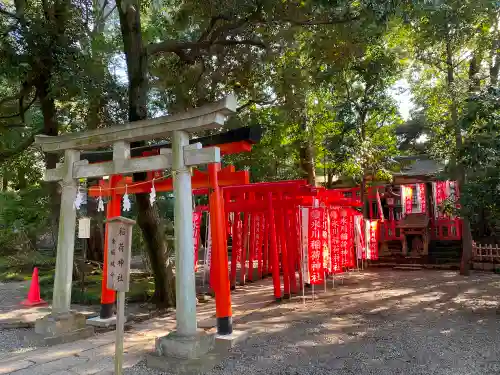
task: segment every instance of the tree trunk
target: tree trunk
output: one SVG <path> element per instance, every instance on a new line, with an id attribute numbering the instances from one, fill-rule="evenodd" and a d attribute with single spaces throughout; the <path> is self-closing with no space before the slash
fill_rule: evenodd
<path id="1" fill-rule="evenodd" d="M 455 170 L 456 182 L 458 185 L 458 191 L 460 192 L 466 181 L 465 170 L 459 158 L 463 143 L 461 130 L 458 115 L 458 105 L 455 92 L 453 87 L 454 83 L 454 75 L 453 52 L 450 38 L 447 38 L 446 46 L 447 58 L 447 82 L 451 99 L 451 106 L 450 110 L 451 114 L 451 126 L 454 132 L 456 145 L 452 159 Z M 467 276 L 470 274 L 470 263 L 472 259 L 472 237 L 469 218 L 463 215 L 462 220 L 462 253 L 460 269 L 460 274 Z"/>
<path id="2" fill-rule="evenodd" d="M 304 101 L 304 107 L 303 114 L 301 120 L 301 127 L 302 135 L 306 137 L 301 143 L 299 150 L 300 166 L 303 172 L 306 177 L 309 184 L 315 186 L 316 184 L 316 174 L 314 158 L 314 149 L 310 139 L 308 127 L 308 120 L 305 106 L 308 104 Z"/>
<path id="3" fill-rule="evenodd" d="M 18 187 L 17 185 L 18 190 L 23 190 L 27 188 L 28 182 L 27 184 L 26 174 L 24 168 L 18 168 L 17 173 Z"/>
<path id="4" fill-rule="evenodd" d="M 362 210 L 363 218 L 365 219 L 369 219 L 368 195 L 366 191 L 366 178 L 364 173 L 363 172 L 362 180 L 360 188 L 360 198 L 362 205 Z"/>
<path id="5" fill-rule="evenodd" d="M 326 187 L 327 189 L 331 189 L 333 186 L 334 173 L 332 169 L 328 168 L 327 173 L 327 182 Z"/>
<path id="6" fill-rule="evenodd" d="M 147 95 L 148 91 L 147 62 L 147 54 L 143 44 L 140 15 L 140 6 L 137 0 L 126 2 L 117 0 L 117 8 L 119 13 L 121 30 L 126 58 L 129 84 L 129 122 L 147 119 Z M 155 279 L 155 302 L 162 307 L 175 305 L 175 284 L 172 266 L 167 256 L 166 245 L 164 234 L 156 206 L 150 206 L 148 194 L 137 194 L 136 199 L 139 214 L 137 219 L 145 240 Z M 145 174 L 141 173 L 134 175 L 134 180 L 144 180 Z"/>
<path id="7" fill-rule="evenodd" d="M 87 241 L 87 259 L 93 261 L 100 262 L 104 262 L 104 245 L 105 233 L 104 224 L 99 212 L 97 211 L 98 205 L 97 201 L 94 199 L 89 199 L 87 202 L 87 215 L 92 218 L 97 219 L 91 221 L 90 237 Z"/>
<path id="8" fill-rule="evenodd" d="M 306 144 L 302 144 L 299 151 L 301 168 L 305 175 L 309 184 L 315 186 L 316 184 L 316 172 L 315 168 L 313 148 L 309 140 L 304 143 Z"/>
<path id="9" fill-rule="evenodd" d="M 500 67 L 500 49 L 499 51 L 500 43 L 500 39 L 498 27 L 499 27 L 498 22 L 498 13 L 494 12 L 492 16 L 494 27 L 494 36 L 491 44 L 490 61 L 489 74 L 490 72 L 490 82 L 493 86 L 497 85 Z"/>
<path id="10" fill-rule="evenodd" d="M 6 175 L 5 174 L 1 176 L 0 177 L 0 191 L 7 191 L 8 185 L 8 179 Z"/>
<path id="11" fill-rule="evenodd" d="M 158 306 L 164 307 L 175 306 L 175 282 L 173 274 L 173 264 L 166 250 L 165 236 L 161 224 L 156 206 L 151 207 L 148 194 L 138 194 L 136 197 L 136 202 L 138 206 L 138 224 L 142 231 L 149 257 L 151 267 L 155 280 L 155 292 L 154 299 Z"/>
<path id="12" fill-rule="evenodd" d="M 44 135 L 53 136 L 58 136 L 58 124 L 56 116 L 55 100 L 50 96 L 49 87 L 50 74 L 41 74 L 37 86 L 40 104 L 43 117 L 44 128 L 43 133 Z M 49 182 L 47 185 L 50 203 L 52 233 L 53 231 L 54 244 L 57 244 L 57 240 L 59 222 L 60 206 L 60 192 L 58 182 Z M 45 153 L 45 165 L 46 169 L 54 169 L 59 161 L 59 156 L 54 153 Z"/>

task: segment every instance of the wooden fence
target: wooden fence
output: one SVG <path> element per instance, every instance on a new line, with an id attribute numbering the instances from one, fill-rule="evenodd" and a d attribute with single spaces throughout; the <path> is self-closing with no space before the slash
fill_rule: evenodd
<path id="1" fill-rule="evenodd" d="M 490 263 L 500 263 L 500 249 L 499 245 L 483 245 L 473 242 L 473 262 Z"/>

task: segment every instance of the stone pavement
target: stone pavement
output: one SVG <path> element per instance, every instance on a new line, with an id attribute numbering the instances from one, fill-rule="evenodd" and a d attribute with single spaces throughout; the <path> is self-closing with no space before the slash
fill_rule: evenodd
<path id="1" fill-rule="evenodd" d="M 113 374 L 113 360 L 115 340 L 115 332 L 107 332 L 88 339 L 66 344 L 37 349 L 26 353 L 18 354 L 7 353 L 0 357 L 0 374 L 26 375 L 76 375 Z M 150 320 L 132 325 L 125 335 L 124 346 L 124 368 L 132 367 L 144 359 L 145 355 L 153 351 L 156 337 L 165 335 L 175 328 L 175 314 L 169 314 L 168 316 L 155 318 Z M 268 279 L 260 282 L 253 283 L 239 289 L 232 294 L 233 318 L 236 326 L 241 318 L 274 302 L 272 281 Z M 214 302 L 198 305 L 197 313 L 199 326 L 207 330 L 215 329 L 215 307 Z"/>

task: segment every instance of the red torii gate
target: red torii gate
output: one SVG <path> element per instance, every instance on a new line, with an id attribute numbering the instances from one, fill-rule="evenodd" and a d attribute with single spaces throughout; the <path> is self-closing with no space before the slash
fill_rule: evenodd
<path id="1" fill-rule="evenodd" d="M 278 246 L 281 251 L 281 264 L 283 271 L 284 298 L 289 298 L 292 293 L 298 293 L 296 276 L 298 243 L 293 236 L 287 236 L 287 232 L 294 231 L 297 224 L 296 212 L 299 205 L 309 204 L 317 193 L 317 189 L 307 184 L 306 180 L 270 182 L 223 187 L 226 213 L 232 212 L 239 216 L 242 212 L 244 216 L 242 227 L 244 248 L 241 254 L 241 284 L 245 284 L 246 272 L 246 243 L 250 247 L 249 258 L 248 280 L 253 282 L 255 246 L 257 251 L 258 263 L 258 275 L 263 276 L 263 266 L 267 272 L 272 271 L 275 299 L 278 301 L 282 299 L 280 279 L 280 256 Z M 267 223 L 264 241 L 256 246 L 255 229 L 256 218 L 260 216 Z M 236 256 L 233 252 L 231 266 L 231 285 L 235 288 L 236 280 Z M 233 235 L 236 229 L 238 217 L 233 224 Z M 299 266 L 299 275 L 302 281 Z"/>
<path id="2" fill-rule="evenodd" d="M 219 186 L 223 186 L 249 183 L 249 171 L 235 171 L 234 165 L 221 169 L 220 163 L 210 163 L 207 172 L 194 170 L 192 178 L 192 188 L 206 188 L 209 195 L 212 231 L 213 235 L 213 246 L 215 257 L 214 271 L 217 276 L 217 282 L 213 286 L 216 296 L 216 313 L 218 324 L 218 333 L 225 334 L 232 332 L 232 315 L 229 280 L 227 276 L 217 270 L 227 268 L 228 261 L 226 236 L 224 222 L 224 213 L 223 200 Z M 100 180 L 98 186 L 94 186 L 89 189 L 89 196 L 94 197 L 110 197 L 106 215 L 108 220 L 121 214 L 121 201 L 125 192 L 133 194 L 144 193 L 149 193 L 154 184 L 155 190 L 159 192 L 173 191 L 173 178 L 161 178 L 162 171 L 147 172 L 146 181 L 134 182 L 132 178 L 119 175 L 110 176 L 109 181 Z M 106 224 L 103 275 L 101 291 L 101 304 L 100 319 L 112 319 L 115 300 L 115 291 L 107 289 L 107 244 L 108 228 Z M 218 145 L 222 155 L 251 151 L 254 142 L 245 140 Z M 142 152 L 142 156 L 151 156 L 159 153 L 159 148 Z"/>

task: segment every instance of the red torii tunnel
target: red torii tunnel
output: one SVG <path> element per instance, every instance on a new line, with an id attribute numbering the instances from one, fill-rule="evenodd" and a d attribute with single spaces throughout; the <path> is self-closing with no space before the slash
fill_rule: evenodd
<path id="1" fill-rule="evenodd" d="M 208 165 L 208 172 L 194 170 L 192 178 L 192 188 L 205 188 L 209 194 L 213 238 L 214 257 L 220 265 L 214 265 L 216 269 L 228 264 L 227 240 L 224 228 L 224 214 L 223 201 L 219 186 L 249 183 L 249 171 L 238 171 L 232 166 L 221 169 L 220 163 L 213 163 Z M 145 180 L 136 182 L 130 177 L 125 177 L 118 175 L 110 176 L 109 182 L 101 180 L 98 186 L 90 187 L 89 192 L 90 197 L 110 196 L 107 210 L 107 219 L 121 215 L 121 200 L 125 192 L 133 194 L 150 192 L 153 184 L 157 192 L 173 191 L 173 178 L 162 178 L 162 171 L 148 172 Z M 203 147 L 214 146 L 219 147 L 222 155 L 251 151 L 253 145 L 261 139 L 261 129 L 256 127 L 237 129 L 221 134 L 204 138 L 194 139 L 191 143 L 201 142 Z M 213 285 L 216 296 L 217 325 L 219 334 L 227 334 L 232 332 L 232 315 L 228 274 L 224 277 L 224 272 L 216 272 L 218 281 Z M 112 319 L 115 300 L 115 293 L 107 288 L 107 272 L 105 268 L 103 272 L 100 319 Z M 140 157 L 158 154 L 160 148 L 169 147 L 168 143 L 153 146 L 138 148 L 131 150 L 132 157 Z M 112 152 L 95 152 L 82 155 L 82 159 L 86 159 L 94 163 L 107 161 L 112 159 Z M 107 243 L 108 229 L 106 224 L 104 259 L 104 268 L 107 264 Z"/>
<path id="2" fill-rule="evenodd" d="M 299 293 L 295 271 L 299 271 L 300 283 L 303 283 L 299 265 L 298 250 L 299 244 L 293 236 L 287 236 L 287 232 L 294 231 L 298 224 L 296 213 L 299 206 L 311 204 L 318 191 L 315 187 L 308 185 L 306 180 L 295 180 L 285 181 L 228 186 L 223 188 L 224 204 L 226 213 L 227 227 L 231 225 L 228 219 L 230 213 L 234 213 L 234 220 L 232 224 L 233 244 L 231 267 L 231 285 L 235 289 L 237 265 L 238 259 L 241 265 L 240 276 L 240 285 L 255 279 L 255 270 L 254 263 L 257 259 L 257 277 L 261 278 L 272 273 L 275 299 L 289 298 L 292 293 Z M 283 281 L 284 291 L 282 296 L 280 276 L 283 269 Z M 242 233 L 242 239 L 237 238 L 237 233 Z M 246 269 L 247 259 L 247 246 L 248 250 L 248 270 Z"/>
<path id="3" fill-rule="evenodd" d="M 341 206 L 354 208 L 361 205 L 352 199 L 343 197 L 339 192 L 310 186 L 305 180 L 295 180 L 264 183 L 258 183 L 223 187 L 227 232 L 232 236 L 232 253 L 230 271 L 231 288 L 236 288 L 238 269 L 236 265 L 240 264 L 239 277 L 240 285 L 271 275 L 273 276 L 274 294 L 276 300 L 280 300 L 300 291 L 298 287 L 304 283 L 300 261 L 301 253 L 299 219 L 300 207 L 310 207 L 322 205 L 329 207 Z M 207 194 L 207 189 L 196 189 L 194 194 Z M 212 284 L 215 272 L 211 270 L 210 279 Z M 197 209 L 203 210 L 201 206 Z"/>

